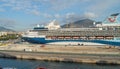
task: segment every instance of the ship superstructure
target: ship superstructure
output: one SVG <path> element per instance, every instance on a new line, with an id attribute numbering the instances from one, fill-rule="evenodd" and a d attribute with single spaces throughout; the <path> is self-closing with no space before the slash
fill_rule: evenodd
<path id="1" fill-rule="evenodd" d="M 117 21 L 118 12 L 117 14 L 113 14 L 108 17 L 103 23 L 99 24 L 93 23 L 96 27 L 90 28 L 61 28 L 60 26 L 55 20 L 50 23 L 46 26 L 39 26 L 39 25 L 33 29 L 31 30 L 30 30 L 23 35 L 23 39 L 26 41 L 33 43 L 48 44 L 66 44 L 83 45 L 102 45 L 106 44 L 109 45 L 120 46 L 120 24 L 118 20 Z"/>

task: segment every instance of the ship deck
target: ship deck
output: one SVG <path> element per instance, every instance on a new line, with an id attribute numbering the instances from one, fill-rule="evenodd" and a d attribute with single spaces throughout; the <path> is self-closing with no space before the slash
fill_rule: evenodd
<path id="1" fill-rule="evenodd" d="M 109 36 L 120 37 L 120 30 L 93 30 L 89 31 L 91 30 L 77 31 L 66 31 L 56 30 L 52 30 L 50 31 L 40 31 L 39 35 L 53 36 Z"/>

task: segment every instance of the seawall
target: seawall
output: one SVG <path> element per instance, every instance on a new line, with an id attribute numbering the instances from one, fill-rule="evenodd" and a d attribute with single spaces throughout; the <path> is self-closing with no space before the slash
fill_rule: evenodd
<path id="1" fill-rule="evenodd" d="M 18 52 L 14 51 L 0 51 L 1 52 L 0 55 L 1 58 L 6 58 L 19 59 L 23 59 L 34 60 L 38 60 L 51 61 L 62 62 L 60 61 L 65 62 L 74 62 L 83 63 L 87 63 L 102 64 L 120 64 L 120 56 L 118 55 L 112 55 L 114 54 L 109 55 L 105 54 L 107 55 L 103 54 L 105 55 L 93 54 L 76 54 L 62 53 L 54 53 L 40 52 L 42 53 L 38 52 L 36 53 L 30 52 L 20 52 L 16 51 Z"/>
<path id="2" fill-rule="evenodd" d="M 0 57 L 2 58 L 6 58 L 21 59 L 38 60 L 53 61 L 62 62 L 60 61 L 65 62 L 71 62 L 86 63 L 103 64 L 120 64 L 120 47 L 108 46 L 60 46 L 54 45 L 56 46 L 50 45 L 44 45 L 28 44 L 24 45 L 26 44 L 21 45 L 23 44 L 11 44 L 11 45 L 0 47 Z"/>

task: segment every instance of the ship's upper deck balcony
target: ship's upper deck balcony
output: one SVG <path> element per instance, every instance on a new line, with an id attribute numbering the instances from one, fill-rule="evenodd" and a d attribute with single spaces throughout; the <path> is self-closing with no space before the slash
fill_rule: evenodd
<path id="1" fill-rule="evenodd" d="M 120 37 L 120 30 L 115 30 L 117 31 L 111 30 L 98 30 L 100 31 L 96 30 L 97 31 L 93 30 L 95 31 L 90 30 L 92 31 L 85 30 L 87 31 L 43 31 L 39 32 L 39 35 L 54 36 L 116 36 Z"/>

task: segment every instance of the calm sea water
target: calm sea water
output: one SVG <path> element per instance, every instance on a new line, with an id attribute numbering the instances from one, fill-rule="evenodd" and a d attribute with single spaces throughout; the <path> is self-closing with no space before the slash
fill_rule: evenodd
<path id="1" fill-rule="evenodd" d="M 43 67 L 47 69 L 120 69 L 120 65 L 103 65 L 89 64 L 74 63 L 59 62 L 42 61 L 30 60 L 22 60 L 10 59 L 6 59 L 0 58 L 0 66 L 4 69 L 36 69 L 36 67 Z"/>

